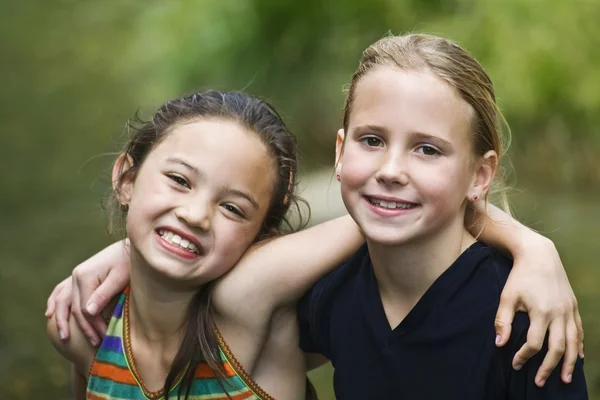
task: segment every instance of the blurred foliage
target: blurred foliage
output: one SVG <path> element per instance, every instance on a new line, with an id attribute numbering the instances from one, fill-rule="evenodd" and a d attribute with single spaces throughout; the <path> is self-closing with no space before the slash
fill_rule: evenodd
<path id="1" fill-rule="evenodd" d="M 598 230 L 588 222 L 598 220 L 597 195 L 587 194 L 600 183 L 600 68 L 600 2 L 589 0 L 514 0 L 492 1 L 458 0 L 335 0 L 325 1 L 245 0 L 178 0 L 30 1 L 4 0 L 0 5 L 0 80 L 0 118 L 3 123 L 0 156 L 4 172 L 1 218 L 9 228 L 1 232 L 2 256 L 0 303 L 0 382 L 5 394 L 14 399 L 66 397 L 68 371 L 45 339 L 42 314 L 47 293 L 74 265 L 110 241 L 103 232 L 104 216 L 98 205 L 107 187 L 101 175 L 107 171 L 113 156 L 100 156 L 117 150 L 128 117 L 140 107 L 147 115 L 164 100 L 201 88 L 241 89 L 268 98 L 277 106 L 299 137 L 305 168 L 330 167 L 333 155 L 334 134 L 340 124 L 344 85 L 348 83 L 363 48 L 389 32 L 423 31 L 448 36 L 466 47 L 483 63 L 495 82 L 497 93 L 513 132 L 511 156 L 522 183 L 541 192 L 548 204 L 558 204 L 560 214 L 555 209 L 531 210 L 532 201 L 522 207 L 524 219 L 568 215 L 548 228 L 567 228 L 572 236 L 554 236 L 569 269 L 582 305 L 589 347 L 599 353 L 600 319 L 594 310 L 600 299 L 595 290 L 600 278 L 596 263 Z M 600 368 L 588 352 L 587 368 L 590 385 L 600 394 Z M 556 202 L 553 195 L 574 192 L 569 201 Z M 574 197 L 584 190 L 585 207 Z M 593 239 L 575 240 L 580 235 Z"/>

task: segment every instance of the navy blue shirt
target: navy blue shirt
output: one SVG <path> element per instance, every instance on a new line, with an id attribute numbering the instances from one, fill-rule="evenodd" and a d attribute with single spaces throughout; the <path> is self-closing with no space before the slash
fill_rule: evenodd
<path id="1" fill-rule="evenodd" d="M 334 367 L 334 388 L 338 400 L 364 399 L 478 399 L 588 399 L 581 359 L 577 362 L 571 384 L 563 384 L 560 378 L 560 365 L 554 370 L 542 389 L 535 385 L 534 378 L 547 350 L 546 346 L 519 371 L 512 369 L 512 357 L 525 341 L 529 322 L 526 313 L 516 313 L 509 343 L 500 349 L 495 346 L 494 321 L 501 293 L 513 263 L 495 250 L 480 243 L 475 243 L 461 255 L 433 284 L 400 324 L 392 330 L 385 315 L 372 265 L 366 245 L 344 264 L 322 279 L 303 297 L 298 306 L 302 349 L 307 352 L 321 353 L 330 359 Z"/>

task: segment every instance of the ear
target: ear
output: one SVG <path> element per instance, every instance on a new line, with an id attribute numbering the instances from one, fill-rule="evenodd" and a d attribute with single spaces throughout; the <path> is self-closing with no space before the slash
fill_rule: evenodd
<path id="1" fill-rule="evenodd" d="M 337 133 L 336 144 L 336 148 L 335 165 L 336 173 L 338 176 L 341 172 L 342 167 L 343 149 L 344 140 L 345 136 L 345 132 L 344 129 L 339 129 Z"/>
<path id="2" fill-rule="evenodd" d="M 498 155 L 493 149 L 484 154 L 482 158 L 478 161 L 475 169 L 471 186 L 467 195 L 471 200 L 474 194 L 476 195 L 481 199 L 487 195 L 490 189 L 494 177 L 498 168 Z"/>
<path id="3" fill-rule="evenodd" d="M 126 152 L 119 155 L 113 166 L 112 173 L 112 184 L 113 190 L 117 199 L 121 205 L 125 206 L 129 204 L 131 200 L 131 196 L 133 189 L 133 184 L 135 180 L 135 175 L 131 173 L 127 173 L 134 165 L 133 158 Z"/>

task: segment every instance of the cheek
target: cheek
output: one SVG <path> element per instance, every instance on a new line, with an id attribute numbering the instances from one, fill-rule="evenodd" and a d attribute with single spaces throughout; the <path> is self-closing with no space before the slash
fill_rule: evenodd
<path id="1" fill-rule="evenodd" d="M 373 175 L 377 168 L 376 167 L 374 157 L 370 157 L 369 154 L 361 154 L 360 157 L 352 146 L 348 146 L 343 155 L 341 173 L 342 188 L 355 188 L 367 182 L 369 178 Z"/>
<path id="2" fill-rule="evenodd" d="M 456 202 L 462 202 L 470 185 L 470 177 L 468 166 L 462 165 L 465 163 L 450 162 L 419 168 L 418 179 L 414 180 L 419 182 L 419 191 L 433 201 L 455 205 Z"/>
<path id="3" fill-rule="evenodd" d="M 237 262 L 239 259 L 251 245 L 259 230 L 259 226 L 256 224 L 239 224 L 227 219 L 222 225 L 217 240 L 217 244 L 219 256 L 229 261 L 224 264 L 229 264 L 232 262 Z"/>

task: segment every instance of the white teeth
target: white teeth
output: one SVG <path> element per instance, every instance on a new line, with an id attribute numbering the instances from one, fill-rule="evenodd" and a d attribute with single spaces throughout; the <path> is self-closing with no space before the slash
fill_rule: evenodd
<path id="1" fill-rule="evenodd" d="M 159 230 L 158 232 L 161 237 L 167 241 L 185 249 L 187 249 L 193 252 L 198 253 L 198 247 L 193 243 L 186 239 L 182 239 L 180 236 L 169 231 Z"/>
<path id="2" fill-rule="evenodd" d="M 391 201 L 387 201 L 374 198 L 369 198 L 370 202 L 375 205 L 379 205 L 381 207 L 389 209 L 397 209 L 395 208 L 408 209 L 413 208 L 416 206 L 414 204 L 404 203 L 395 202 Z"/>
<path id="3" fill-rule="evenodd" d="M 382 207 L 391 209 L 395 209 L 397 204 L 398 203 L 393 202 L 389 202 L 381 200 L 379 204 Z"/>

